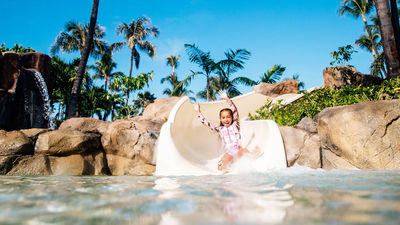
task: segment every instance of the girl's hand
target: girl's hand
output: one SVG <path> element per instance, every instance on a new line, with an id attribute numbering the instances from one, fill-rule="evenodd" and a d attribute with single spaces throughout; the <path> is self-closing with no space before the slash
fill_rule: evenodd
<path id="1" fill-rule="evenodd" d="M 225 92 L 221 90 L 217 93 L 219 93 L 221 99 L 225 99 L 225 100 L 229 99 L 226 93 L 227 92 Z"/>
<path id="2" fill-rule="evenodd" d="M 195 102 L 193 105 L 194 106 L 194 110 L 199 113 L 200 113 L 200 107 L 199 103 Z"/>

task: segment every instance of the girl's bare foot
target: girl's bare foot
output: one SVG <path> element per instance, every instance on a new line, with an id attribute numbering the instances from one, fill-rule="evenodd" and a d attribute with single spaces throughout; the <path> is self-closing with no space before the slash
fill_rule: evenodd
<path id="1" fill-rule="evenodd" d="M 222 174 L 225 174 L 229 172 L 230 172 L 229 167 L 229 165 L 223 165 L 225 164 L 221 161 L 219 161 L 218 164 L 218 170 L 222 172 L 224 173 Z"/>

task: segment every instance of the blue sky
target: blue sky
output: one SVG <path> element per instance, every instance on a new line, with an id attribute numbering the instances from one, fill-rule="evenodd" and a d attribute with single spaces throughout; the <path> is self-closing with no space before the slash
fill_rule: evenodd
<path id="1" fill-rule="evenodd" d="M 364 32 L 362 20 L 338 15 L 341 0 L 290 0 L 286 1 L 276 0 L 214 0 L 164 1 L 100 0 L 98 24 L 106 28 L 105 40 L 110 43 L 123 41 L 123 36 L 117 36 L 115 30 L 120 22 L 128 23 L 142 15 L 150 17 L 153 25 L 160 29 L 160 37 L 148 39 L 157 46 L 157 55 L 153 60 L 142 52 L 139 70 L 133 70 L 133 75 L 154 70 L 154 79 L 147 88 L 158 97 L 165 97 L 161 92 L 168 87 L 166 83 L 160 85 L 160 79 L 171 73 L 171 68 L 167 66 L 165 58 L 170 55 L 180 55 L 181 59 L 177 72 L 180 79 L 190 74 L 190 70 L 199 71 L 198 65 L 189 62 L 183 46 L 186 43 L 195 44 L 204 51 L 210 51 L 212 57 L 217 61 L 223 59 L 225 50 L 244 48 L 251 52 L 252 56 L 243 69 L 232 76 L 245 76 L 256 80 L 265 72 L 275 64 L 281 64 L 287 68 L 283 78 L 298 74 L 300 79 L 304 81 L 307 88 L 323 85 L 322 71 L 332 60 L 329 54 L 340 46 L 351 44 Z M 6 43 L 6 47 L 11 47 L 16 43 L 31 47 L 40 52 L 49 53 L 50 46 L 54 43 L 56 37 L 64 28 L 65 23 L 70 20 L 88 24 L 92 4 L 92 0 L 62 0 L 58 1 L 50 0 L 33 1 L 29 0 L 0 0 L 2 8 L 0 28 L 0 43 Z M 361 72 L 367 73 L 372 58 L 371 54 L 356 47 L 357 51 L 350 62 Z M 113 55 L 118 65 L 117 70 L 129 74 L 130 58 L 128 47 Z M 206 83 L 205 78 L 198 76 L 192 83 L 189 88 L 195 92 L 202 90 Z M 59 54 L 68 61 L 77 56 L 77 54 Z M 251 91 L 250 87 L 239 86 L 243 93 Z M 89 63 L 93 64 L 93 59 Z"/>

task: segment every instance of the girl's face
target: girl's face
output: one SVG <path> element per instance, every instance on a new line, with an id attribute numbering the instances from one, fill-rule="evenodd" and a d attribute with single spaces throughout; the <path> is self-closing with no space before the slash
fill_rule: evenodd
<path id="1" fill-rule="evenodd" d="M 222 111 L 220 115 L 220 120 L 222 124 L 226 127 L 229 127 L 232 123 L 233 119 L 231 113 L 228 111 Z"/>

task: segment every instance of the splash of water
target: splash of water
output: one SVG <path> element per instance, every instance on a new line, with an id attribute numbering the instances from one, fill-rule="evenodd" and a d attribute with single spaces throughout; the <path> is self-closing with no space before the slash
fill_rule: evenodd
<path id="1" fill-rule="evenodd" d="M 34 76 L 33 77 L 34 80 L 36 85 L 38 88 L 42 99 L 43 105 L 43 117 L 47 122 L 48 120 L 48 128 L 55 129 L 56 126 L 52 118 L 51 117 L 51 109 L 50 100 L 46 83 L 43 77 L 40 72 L 36 71 L 37 70 L 32 70 Z"/>

